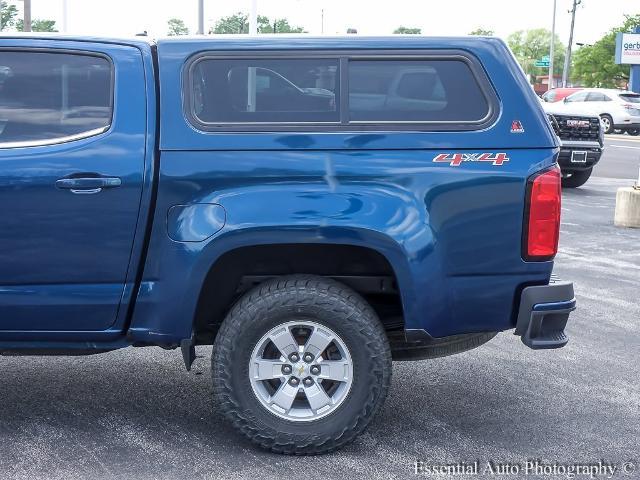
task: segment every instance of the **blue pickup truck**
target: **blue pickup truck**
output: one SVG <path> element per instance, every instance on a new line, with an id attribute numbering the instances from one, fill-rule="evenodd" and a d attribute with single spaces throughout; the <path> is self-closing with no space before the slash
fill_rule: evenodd
<path id="1" fill-rule="evenodd" d="M 0 37 L 0 246 L 0 352 L 5 355 L 82 355 L 133 347 L 157 346 L 181 352 L 188 370 L 195 358 L 195 345 L 213 345 L 211 364 L 216 407 L 250 440 L 271 451 L 292 454 L 328 453 L 357 437 L 381 408 L 389 386 L 392 360 L 426 359 L 457 353 L 482 345 L 501 331 L 512 330 L 532 350 L 565 346 L 565 326 L 575 303 L 572 284 L 551 276 L 559 231 L 561 194 L 557 136 L 507 46 L 496 38 L 216 36 L 148 41 L 63 37 Z"/>

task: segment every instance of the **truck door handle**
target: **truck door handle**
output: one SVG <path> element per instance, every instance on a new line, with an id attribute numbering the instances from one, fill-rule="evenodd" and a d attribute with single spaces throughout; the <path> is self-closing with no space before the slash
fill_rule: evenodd
<path id="1" fill-rule="evenodd" d="M 56 187 L 60 189 L 65 189 L 69 190 L 73 193 L 82 194 L 89 194 L 98 193 L 107 188 L 113 188 L 121 186 L 121 179 L 117 177 L 75 177 L 58 179 L 55 183 Z"/>

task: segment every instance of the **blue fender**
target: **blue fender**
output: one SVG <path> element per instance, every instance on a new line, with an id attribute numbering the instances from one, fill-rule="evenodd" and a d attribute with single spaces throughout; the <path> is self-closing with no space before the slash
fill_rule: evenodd
<path id="1" fill-rule="evenodd" d="M 215 206 L 212 210 L 200 207 L 188 209 L 172 206 L 168 210 L 166 232 L 161 232 L 164 226 L 156 224 L 148 257 L 151 261 L 140 289 L 129 334 L 133 342 L 171 344 L 190 336 L 200 291 L 208 272 L 224 254 L 238 248 L 260 245 L 301 243 L 350 245 L 371 248 L 385 257 L 393 268 L 402 296 L 403 305 L 409 308 L 416 303 L 411 262 L 424 259 L 433 247 L 433 237 L 424 208 L 420 209 L 411 195 L 399 188 L 386 185 L 363 185 L 357 188 L 328 190 L 326 185 L 293 185 L 286 187 L 282 185 L 238 188 L 209 195 L 199 199 L 197 206 Z M 220 229 L 222 207 L 226 213 L 226 224 Z M 194 241 L 198 237 L 207 237 L 201 241 Z"/>

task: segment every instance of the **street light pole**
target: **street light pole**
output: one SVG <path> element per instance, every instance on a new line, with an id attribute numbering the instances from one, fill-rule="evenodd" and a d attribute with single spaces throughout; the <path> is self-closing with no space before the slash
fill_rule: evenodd
<path id="1" fill-rule="evenodd" d="M 247 70 L 247 112 L 256 112 L 256 67 L 250 65 Z M 253 36 L 257 36 L 257 0 L 251 0 L 251 5 L 249 19 L 249 35 Z M 274 32 L 275 30 L 275 21 L 274 23 Z"/>
<path id="2" fill-rule="evenodd" d="M 569 69 L 570 71 L 573 38 L 575 22 L 575 18 L 577 6 L 581 4 L 583 0 L 573 0 L 573 7 L 570 12 L 572 16 L 569 41 L 567 49 L 563 71 L 562 86 L 566 88 L 569 75 Z"/>
<path id="3" fill-rule="evenodd" d="M 203 35 L 204 33 L 204 0 L 198 0 L 198 23 L 197 34 L 199 35 Z"/>
<path id="4" fill-rule="evenodd" d="M 68 17 L 67 0 L 62 0 L 62 31 L 67 34 L 68 28 Z"/>
<path id="5" fill-rule="evenodd" d="M 252 35 L 257 35 L 257 0 L 251 0 L 251 4 L 249 20 L 249 34 Z"/>
<path id="6" fill-rule="evenodd" d="M 556 14 L 557 0 L 553 0 L 553 7 L 552 26 L 550 46 L 549 65 L 549 69 L 548 90 L 554 88 L 554 66 L 555 34 L 556 18 Z"/>

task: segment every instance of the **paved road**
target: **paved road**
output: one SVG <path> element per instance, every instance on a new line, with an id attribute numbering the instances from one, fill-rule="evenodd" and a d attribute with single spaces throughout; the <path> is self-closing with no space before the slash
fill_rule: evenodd
<path id="1" fill-rule="evenodd" d="M 627 135 L 607 135 L 605 138 L 605 148 L 604 153 L 600 161 L 594 169 L 593 175 L 610 178 L 617 178 L 626 179 L 630 178 L 637 179 L 640 166 L 640 136 L 634 137 Z"/>
<path id="2" fill-rule="evenodd" d="M 412 478 L 415 460 L 444 463 L 474 460 L 519 463 L 529 459 L 564 463 L 608 461 L 617 463 L 640 460 L 640 344 L 638 340 L 640 276 L 640 231 L 612 227 L 615 188 L 630 182 L 595 176 L 582 188 L 565 191 L 563 235 L 555 272 L 575 281 L 579 307 L 567 329 L 572 339 L 566 349 L 532 352 L 510 333 L 503 333 L 482 348 L 445 359 L 395 364 L 392 390 L 382 414 L 363 437 L 336 454 L 315 458 L 290 458 L 264 453 L 247 444 L 224 423 L 210 397 L 208 348 L 201 348 L 193 373 L 185 373 L 178 353 L 152 349 L 131 349 L 90 357 L 68 358 L 0 358 L 0 479 L 91 479 L 95 478 L 152 479 L 263 479 Z"/>

